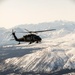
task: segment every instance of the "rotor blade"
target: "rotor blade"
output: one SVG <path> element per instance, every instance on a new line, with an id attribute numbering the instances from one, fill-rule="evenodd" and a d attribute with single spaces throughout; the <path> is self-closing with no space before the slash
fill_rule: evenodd
<path id="1" fill-rule="evenodd" d="M 14 32 L 15 33 L 16 32 L 13 28 L 12 30 L 12 34 Z"/>
<path id="2" fill-rule="evenodd" d="M 32 31 L 30 31 L 26 29 L 25 30 L 30 33 Z"/>
<path id="3" fill-rule="evenodd" d="M 47 30 L 35 31 L 30 31 L 26 29 L 24 29 L 28 32 L 16 32 L 19 33 L 37 33 L 42 32 L 53 31 L 57 29 L 51 29 Z"/>
<path id="4" fill-rule="evenodd" d="M 13 31 L 16 33 L 30 33 L 28 32 L 23 32 L 25 31 L 21 32 Z M 10 31 L 9 33 L 11 33 Z"/>
<path id="5" fill-rule="evenodd" d="M 16 40 L 14 39 L 9 39 L 12 40 Z"/>
<path id="6" fill-rule="evenodd" d="M 57 29 L 48 29 L 50 30 L 46 30 L 36 31 L 30 31 L 33 33 L 44 32 L 49 31 L 53 31 Z"/>
<path id="7" fill-rule="evenodd" d="M 13 34 L 13 30 L 12 28 L 12 32 Z"/>
<path id="8" fill-rule="evenodd" d="M 37 33 L 34 31 L 30 31 L 26 29 L 24 30 L 28 31 L 24 33 Z"/>

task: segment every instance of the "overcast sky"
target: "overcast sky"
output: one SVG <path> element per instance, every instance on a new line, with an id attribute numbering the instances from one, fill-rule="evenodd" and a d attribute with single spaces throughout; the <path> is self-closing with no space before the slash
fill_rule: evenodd
<path id="1" fill-rule="evenodd" d="M 62 20 L 71 21 L 75 21 L 75 0 L 0 0 L 0 27 L 3 27 L 8 28 L 13 27 L 17 25 L 23 24 L 27 24 L 34 23 L 32 24 L 44 22 L 49 22 L 57 20 Z"/>

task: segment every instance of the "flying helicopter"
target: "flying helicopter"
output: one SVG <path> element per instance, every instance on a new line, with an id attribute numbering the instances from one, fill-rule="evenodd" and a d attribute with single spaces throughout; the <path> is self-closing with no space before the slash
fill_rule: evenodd
<path id="1" fill-rule="evenodd" d="M 35 31 L 30 31 L 26 29 L 24 29 L 28 32 L 24 32 L 22 33 L 27 33 L 29 34 L 22 36 L 24 37 L 18 38 L 17 37 L 15 33 L 16 33 L 16 32 L 12 30 L 12 34 L 14 38 L 15 41 L 19 42 L 18 44 L 20 44 L 20 42 L 25 42 L 29 42 L 29 44 L 31 44 L 35 42 L 38 43 L 42 41 L 42 38 L 39 36 L 35 34 L 37 33 L 49 31 L 53 31 L 57 29 L 54 29 L 45 30 Z"/>

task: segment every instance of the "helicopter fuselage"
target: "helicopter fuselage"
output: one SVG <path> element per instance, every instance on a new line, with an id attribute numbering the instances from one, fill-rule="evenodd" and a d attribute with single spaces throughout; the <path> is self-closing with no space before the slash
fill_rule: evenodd
<path id="1" fill-rule="evenodd" d="M 15 34 L 15 32 L 13 32 L 12 35 L 13 35 L 15 40 L 19 42 L 20 45 L 20 42 L 29 42 L 29 44 L 33 43 L 34 42 L 38 43 L 39 41 L 40 43 L 42 39 L 38 36 L 34 34 L 30 34 L 26 35 L 21 38 L 17 38 Z"/>

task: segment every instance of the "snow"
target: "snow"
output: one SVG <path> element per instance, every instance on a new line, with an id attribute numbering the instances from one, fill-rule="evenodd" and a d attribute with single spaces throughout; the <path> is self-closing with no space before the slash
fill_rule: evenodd
<path id="1" fill-rule="evenodd" d="M 37 72 L 48 72 L 46 73 L 50 72 L 50 73 L 58 71 L 65 69 L 75 69 L 75 23 L 71 22 L 55 21 L 56 22 L 48 23 L 43 23 L 35 25 L 32 25 L 35 27 L 32 27 L 34 31 L 35 30 L 37 26 L 37 29 L 41 30 L 42 27 L 45 29 L 51 28 L 55 29 L 53 28 L 56 28 L 56 31 L 51 32 L 47 32 L 38 34 L 39 35 L 43 38 L 42 42 L 38 44 L 34 43 L 30 45 L 27 45 L 27 43 L 24 44 L 24 43 L 20 45 L 15 44 L 11 45 L 12 44 L 11 41 L 9 45 L 5 44 L 3 44 L 5 45 L 1 47 L 4 49 L 6 49 L 7 52 L 7 49 L 12 49 L 9 51 L 16 51 L 14 52 L 18 51 L 18 53 L 21 49 L 21 53 L 23 51 L 26 53 L 20 56 L 18 56 L 18 54 L 13 57 L 13 56 L 9 58 L 4 59 L 4 65 L 2 69 L 0 70 L 7 70 L 12 68 L 12 69 L 16 70 L 20 70 L 21 74 L 23 72 L 28 72 L 32 71 Z M 31 26 L 29 25 L 27 27 L 29 30 Z M 24 26 L 21 25 L 21 29 L 23 26 L 23 28 L 26 26 L 22 25 Z M 20 31 L 21 31 L 21 30 L 16 27 L 17 30 Z M 42 26 L 43 24 L 45 26 Z M 67 75 L 65 74 L 64 74 L 62 75 Z M 19 36 L 18 33 L 17 35 Z M 13 67 L 10 66 L 12 65 Z M 27 54 L 26 52 L 27 50 Z M 8 41 L 7 42 L 8 44 Z M 12 53 L 13 55 L 13 52 Z"/>
<path id="2" fill-rule="evenodd" d="M 33 71 L 37 72 L 41 71 L 45 71 L 48 72 L 58 70 L 69 68 L 70 69 L 75 69 L 75 65 L 74 67 L 75 63 L 75 60 L 74 62 L 75 58 L 75 54 L 74 56 L 75 52 L 75 48 L 71 45 L 74 44 L 75 44 L 74 42 L 75 40 L 74 41 L 74 36 L 75 34 L 70 34 L 71 36 L 70 38 L 69 35 L 68 35 L 64 37 L 52 40 L 51 41 L 53 42 L 48 41 L 48 43 L 46 42 L 42 42 L 44 43 L 40 46 L 45 46 L 45 48 L 37 51 L 30 54 L 27 54 L 21 57 L 19 57 L 9 58 L 5 60 L 5 63 L 11 65 L 11 64 L 18 67 L 17 68 L 17 69 L 22 68 L 22 71 L 25 71 L 23 72 L 28 71 L 26 72 Z M 39 47 L 40 45 L 41 44 L 37 44 L 36 46 L 35 44 L 35 47 Z M 68 40 L 67 38 L 68 36 Z M 64 39 L 65 37 L 65 41 Z M 34 47 L 33 45 L 32 47 Z"/>

